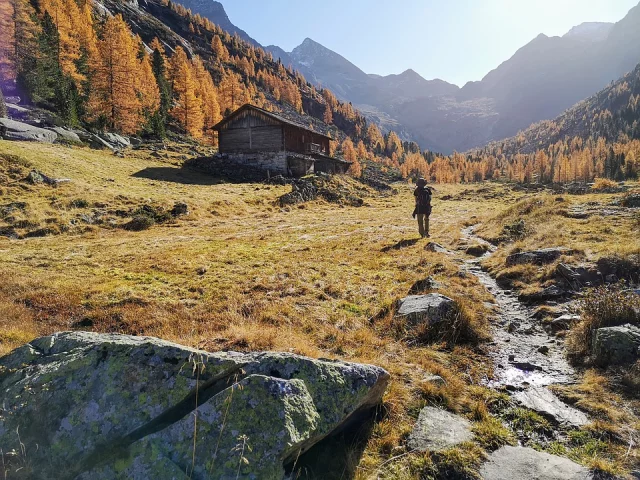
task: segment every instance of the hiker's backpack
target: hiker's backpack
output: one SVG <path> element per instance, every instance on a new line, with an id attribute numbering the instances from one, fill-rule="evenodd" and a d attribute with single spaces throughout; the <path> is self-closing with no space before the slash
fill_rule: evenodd
<path id="1" fill-rule="evenodd" d="M 425 189 L 418 190 L 416 196 L 416 205 L 421 208 L 430 209 L 431 207 L 431 190 L 428 188 L 423 188 Z"/>

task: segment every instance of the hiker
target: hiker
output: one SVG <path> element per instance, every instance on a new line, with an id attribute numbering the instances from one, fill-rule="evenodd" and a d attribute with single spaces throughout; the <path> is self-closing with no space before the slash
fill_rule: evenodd
<path id="1" fill-rule="evenodd" d="M 419 232 L 422 237 L 429 237 L 429 218 L 432 209 L 431 206 L 432 188 L 428 187 L 425 178 L 419 178 L 416 183 L 416 187 L 414 191 L 415 201 L 415 208 L 412 215 L 415 220 L 417 215 Z"/>

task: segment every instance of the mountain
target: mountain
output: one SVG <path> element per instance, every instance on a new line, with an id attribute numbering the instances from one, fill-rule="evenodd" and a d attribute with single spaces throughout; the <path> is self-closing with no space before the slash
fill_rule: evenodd
<path id="1" fill-rule="evenodd" d="M 626 143 L 631 140 L 640 140 L 640 63 L 636 68 L 597 93 L 571 107 L 555 119 L 538 122 L 513 137 L 492 143 L 486 148 L 498 147 L 505 155 L 530 154 L 540 150 L 545 150 L 559 142 L 567 143 L 577 138 L 584 142 L 590 141 L 594 144 L 601 138 L 608 144 L 619 142 Z"/>
<path id="2" fill-rule="evenodd" d="M 310 82 L 331 88 L 340 98 L 351 102 L 376 121 L 386 117 L 386 125 L 394 124 L 423 147 L 448 153 L 454 150 L 462 151 L 494 140 L 511 136 L 535 122 L 553 118 L 572 105 L 594 93 L 633 68 L 640 60 L 640 5 L 633 8 L 624 19 L 614 24 L 594 22 L 584 23 L 573 28 L 562 37 L 551 37 L 541 34 L 488 74 L 480 81 L 467 83 L 462 89 L 441 80 L 425 80 L 412 70 L 390 76 L 368 75 L 344 57 L 307 38 L 292 54 L 271 48 L 272 54 L 302 72 Z"/>
<path id="3" fill-rule="evenodd" d="M 585 22 L 570 29 L 563 37 L 569 37 L 581 39 L 588 42 L 601 41 L 606 39 L 614 25 L 613 23 L 605 22 Z"/>
<path id="4" fill-rule="evenodd" d="M 220 2 L 212 0 L 180 0 L 176 2 L 191 10 L 193 14 L 198 14 L 203 17 L 207 18 L 227 32 L 232 35 L 237 34 L 239 37 L 257 47 L 261 46 L 257 41 L 252 38 L 243 30 L 234 25 L 229 19 L 224 7 Z"/>

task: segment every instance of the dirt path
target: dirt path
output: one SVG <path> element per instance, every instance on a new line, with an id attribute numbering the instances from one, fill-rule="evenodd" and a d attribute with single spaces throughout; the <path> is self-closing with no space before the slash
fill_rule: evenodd
<path id="1" fill-rule="evenodd" d="M 513 293 L 500 287 L 492 276 L 481 268 L 481 262 L 496 251 L 495 247 L 474 234 L 474 226 L 462 229 L 462 238 L 468 241 L 487 245 L 490 249 L 480 258 L 464 261 L 462 269 L 477 277 L 480 281 L 495 298 L 497 309 L 497 320 L 493 324 L 493 335 L 495 347 L 491 354 L 496 364 L 495 377 L 489 386 L 505 386 L 524 387 L 528 385 L 537 386 L 575 382 L 576 372 L 568 363 L 563 354 L 563 342 L 546 333 L 542 327 L 541 322 L 533 317 L 533 310 L 519 301 Z"/>

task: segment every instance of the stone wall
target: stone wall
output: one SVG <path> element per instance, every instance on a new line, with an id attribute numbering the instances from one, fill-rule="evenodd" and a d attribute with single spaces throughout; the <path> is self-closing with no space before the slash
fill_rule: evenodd
<path id="1" fill-rule="evenodd" d="M 271 175 L 287 175 L 287 152 L 261 152 L 259 153 L 243 153 L 223 154 L 215 156 L 216 163 L 227 163 L 230 165 L 239 165 L 265 171 L 269 171 Z"/>

